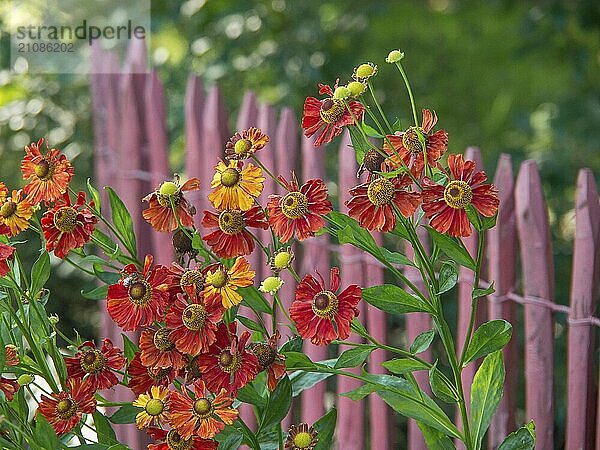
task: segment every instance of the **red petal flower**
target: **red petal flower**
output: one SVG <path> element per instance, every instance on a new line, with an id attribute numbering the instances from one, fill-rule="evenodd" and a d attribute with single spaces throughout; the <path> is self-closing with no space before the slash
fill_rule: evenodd
<path id="1" fill-rule="evenodd" d="M 313 97 L 309 97 L 305 100 L 302 126 L 306 137 L 310 137 L 316 133 L 319 133 L 314 145 L 318 147 L 324 143 L 330 142 L 342 132 L 344 126 L 352 125 L 354 122 L 353 116 L 360 121 L 364 113 L 364 108 L 358 101 L 349 101 L 349 107 L 352 113 L 347 110 L 343 100 L 333 98 L 333 91 L 330 86 L 320 84 L 320 94 L 328 94 L 325 99 L 320 100 Z M 335 89 L 338 84 L 336 80 Z"/>
<path id="2" fill-rule="evenodd" d="M 94 397 L 95 391 L 90 380 L 83 380 L 79 378 L 69 378 L 67 381 L 67 389 L 57 394 L 51 394 L 51 398 L 45 395 L 41 395 L 41 401 L 38 408 L 38 413 L 42 414 L 54 428 L 55 432 L 59 435 L 66 433 L 73 429 L 80 421 L 83 413 L 90 414 L 94 412 L 96 408 L 96 401 Z"/>
<path id="3" fill-rule="evenodd" d="M 180 369 L 187 365 L 183 355 L 178 351 L 170 337 L 171 328 L 159 328 L 157 329 L 147 329 L 141 332 L 139 347 L 141 351 L 141 361 L 146 367 L 157 368 L 167 368 L 171 367 L 175 369 Z"/>
<path id="4" fill-rule="evenodd" d="M 418 129 L 425 139 L 426 149 L 424 156 L 422 145 L 420 141 L 415 127 L 409 127 L 406 131 L 386 136 L 394 147 L 394 151 L 386 141 L 384 144 L 384 150 L 391 155 L 387 161 L 394 170 L 404 165 L 410 168 L 416 179 L 422 176 L 425 163 L 425 156 L 427 157 L 427 164 L 432 167 L 439 167 L 438 161 L 443 154 L 446 153 L 448 144 L 448 135 L 446 131 L 442 130 L 429 134 L 431 130 L 437 121 L 436 113 L 426 109 L 422 110 L 423 116 L 422 125 Z M 404 164 L 399 163 L 398 156 L 401 158 Z"/>
<path id="5" fill-rule="evenodd" d="M 310 179 L 300 189 L 294 175 L 289 183 L 282 176 L 278 177 L 286 186 L 289 193 L 282 197 L 277 195 L 270 195 L 267 207 L 268 211 L 268 220 L 274 232 L 283 243 L 290 241 L 295 233 L 300 241 L 311 237 L 326 224 L 322 217 L 332 211 L 332 205 L 328 199 L 327 188 L 324 182 L 318 179 Z"/>
<path id="6" fill-rule="evenodd" d="M 183 439 L 175 429 L 168 430 L 169 431 L 151 427 L 147 429 L 147 433 L 155 440 L 164 442 L 157 444 L 148 444 L 148 450 L 170 450 L 179 448 L 189 450 L 217 450 L 218 446 L 218 442 L 211 439 L 205 439 L 195 436 L 194 436 L 189 439 Z"/>
<path id="7" fill-rule="evenodd" d="M 471 205 L 481 214 L 486 217 L 493 217 L 498 210 L 499 200 L 495 186 L 491 184 L 483 184 L 487 179 L 487 175 L 482 171 L 475 173 L 475 163 L 469 160 L 464 161 L 463 156 L 453 154 L 448 157 L 448 166 L 450 170 L 451 178 L 444 187 L 428 179 L 423 180 L 424 187 L 422 193 L 423 202 L 422 209 L 430 220 L 430 225 L 439 232 L 448 234 L 452 236 L 470 236 L 471 228 L 465 208 Z"/>
<path id="8" fill-rule="evenodd" d="M 394 213 L 394 205 L 405 218 L 414 213 L 420 202 L 420 194 L 416 192 L 410 192 L 406 188 L 411 185 L 411 180 L 407 174 L 403 176 L 390 179 L 386 178 L 376 178 L 371 181 L 352 188 L 350 192 L 353 197 L 346 203 L 349 209 L 348 214 L 359 222 L 360 226 L 372 231 L 376 230 L 386 232 L 393 230 L 396 223 L 396 217 Z"/>
<path id="9" fill-rule="evenodd" d="M 233 322 L 228 326 L 223 323 L 219 325 L 216 336 L 216 340 L 210 348 L 208 353 L 198 355 L 197 364 L 202 373 L 202 379 L 210 391 L 215 393 L 222 389 L 226 389 L 229 394 L 234 395 L 241 388 L 253 380 L 258 372 L 258 360 L 255 354 L 245 348 L 251 334 L 245 332 L 238 338 L 236 334 L 237 323 Z"/>
<path id="10" fill-rule="evenodd" d="M 172 330 L 169 335 L 169 338 L 180 352 L 195 356 L 203 352 L 208 351 L 209 347 L 215 342 L 216 338 L 217 323 L 221 320 L 224 312 L 221 302 L 216 302 L 206 303 L 201 295 L 198 295 L 193 288 L 187 287 L 186 292 L 189 303 L 182 294 L 178 295 L 177 299 L 170 308 L 166 318 L 166 324 L 168 328 Z"/>
<path id="11" fill-rule="evenodd" d="M 296 289 L 295 300 L 290 309 L 290 316 L 295 323 L 300 336 L 311 341 L 315 345 L 326 345 L 335 339 L 347 339 L 350 334 L 350 326 L 352 319 L 360 314 L 357 306 L 362 294 L 361 288 L 357 285 L 351 285 L 338 294 L 341 280 L 339 274 L 339 269 L 334 267 L 330 273 L 330 289 L 326 290 L 324 278 L 319 274 L 319 281 L 311 275 L 306 275 Z"/>
<path id="12" fill-rule="evenodd" d="M 176 263 L 172 263 L 168 270 L 171 280 L 169 290 L 169 304 L 171 304 L 177 299 L 177 295 L 183 293 L 185 288 L 188 286 L 194 286 L 197 293 L 201 292 L 204 287 L 204 275 L 199 267 L 194 267 L 193 263 L 190 267 L 185 268 Z"/>
<path id="13" fill-rule="evenodd" d="M 8 260 L 11 260 L 16 249 L 9 245 L 0 242 L 0 277 L 4 277 L 10 270 L 8 263 Z"/>
<path id="14" fill-rule="evenodd" d="M 11 379 L 0 376 L 0 391 L 2 391 L 8 401 L 12 401 L 14 397 L 20 386 L 16 379 Z"/>
<path id="15" fill-rule="evenodd" d="M 154 258 L 147 254 L 143 270 L 141 274 L 133 264 L 126 266 L 122 272 L 122 278 L 119 282 L 108 287 L 107 300 L 107 309 L 112 319 L 125 331 L 134 331 L 140 326 L 148 326 L 153 322 L 161 319 L 169 298 L 169 286 L 171 281 L 168 270 L 165 266 L 158 265 L 150 269 Z"/>
<path id="16" fill-rule="evenodd" d="M 53 252 L 59 258 L 63 258 L 73 249 L 80 248 L 89 241 L 98 220 L 85 205 L 85 192 L 79 192 L 76 204 L 71 206 L 71 201 L 68 193 L 64 195 L 63 199 L 59 200 L 54 207 L 46 212 L 41 219 L 42 228 L 46 241 L 46 249 Z M 93 200 L 89 203 L 93 206 Z"/>
<path id="17" fill-rule="evenodd" d="M 171 182 L 177 191 L 169 195 L 163 194 L 158 190 L 147 195 L 143 200 L 149 202 L 149 207 L 142 212 L 144 219 L 151 225 L 154 230 L 161 232 L 171 232 L 178 228 L 178 224 L 171 205 L 171 200 L 173 201 L 177 215 L 183 227 L 193 227 L 193 215 L 195 210 L 183 196 L 184 191 L 196 190 L 200 189 L 200 181 L 196 178 L 192 178 L 180 187 L 178 185 L 178 180 Z"/>
<path id="18" fill-rule="evenodd" d="M 46 143 L 47 152 L 43 156 L 40 149 L 44 142 L 42 137 L 37 143 L 33 143 L 25 147 L 26 155 L 22 161 L 21 166 L 22 175 L 24 180 L 30 180 L 23 190 L 27 197 L 28 201 L 35 204 L 42 202 L 53 202 L 61 198 L 67 191 L 69 184 L 74 172 L 72 165 L 65 156 L 55 149 L 49 149 L 47 142 Z"/>
<path id="19" fill-rule="evenodd" d="M 70 378 L 85 378 L 89 379 L 94 390 L 100 390 L 107 389 L 118 384 L 118 377 L 110 370 L 119 370 L 124 366 L 126 361 L 120 349 L 113 346 L 112 341 L 104 338 L 101 350 L 97 349 L 94 343 L 90 341 L 85 342 L 79 346 L 79 352 L 73 357 L 65 357 L 65 361 L 67 368 L 67 373 Z"/>
<path id="20" fill-rule="evenodd" d="M 195 399 L 190 398 L 186 390 L 181 394 L 174 390 L 170 396 L 170 413 L 169 417 L 171 424 L 184 439 L 188 439 L 195 435 L 205 439 L 211 439 L 223 430 L 225 426 L 233 423 L 238 415 L 238 411 L 232 408 L 233 399 L 227 396 L 224 388 L 213 398 L 206 391 L 204 381 L 198 381 L 194 383 Z"/>
<path id="21" fill-rule="evenodd" d="M 248 211 L 232 210 L 224 210 L 217 214 L 210 211 L 204 211 L 204 216 L 201 224 L 206 228 L 217 228 L 213 232 L 203 237 L 203 238 L 216 254 L 222 258 L 229 258 L 251 254 L 254 249 L 254 242 L 252 236 L 246 229 L 246 227 L 268 229 L 268 224 L 262 208 L 258 205 L 254 205 Z"/>
<path id="22" fill-rule="evenodd" d="M 128 386 L 134 393 L 137 396 L 150 390 L 151 386 L 161 386 L 168 387 L 169 385 L 177 375 L 177 371 L 172 368 L 164 368 L 160 369 L 147 367 L 142 364 L 140 353 L 138 352 L 130 363 L 127 369 L 127 373 L 129 377 Z"/>

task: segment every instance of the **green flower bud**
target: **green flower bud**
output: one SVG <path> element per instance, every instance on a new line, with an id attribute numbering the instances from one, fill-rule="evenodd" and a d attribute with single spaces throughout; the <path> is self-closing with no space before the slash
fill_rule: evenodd
<path id="1" fill-rule="evenodd" d="M 388 63 L 395 63 L 399 61 L 404 58 L 404 53 L 399 51 L 400 50 L 392 50 L 394 51 L 390 51 L 386 59 L 384 60 Z"/>
<path id="2" fill-rule="evenodd" d="M 341 86 L 335 89 L 333 97 L 335 99 L 345 99 L 351 96 L 351 92 L 348 88 L 344 86 Z"/>
<path id="3" fill-rule="evenodd" d="M 171 196 L 175 194 L 178 190 L 179 189 L 176 183 L 175 183 L 171 181 L 166 181 L 160 186 L 159 191 L 160 194 L 166 196 Z"/>
<path id="4" fill-rule="evenodd" d="M 272 276 L 265 279 L 261 284 L 259 288 L 261 292 L 269 293 L 273 295 L 277 293 L 279 289 L 283 286 L 284 283 L 282 279 L 276 276 Z"/>
<path id="5" fill-rule="evenodd" d="M 26 373 L 21 375 L 17 378 L 17 383 L 21 386 L 25 386 L 30 384 L 35 380 L 35 376 L 31 374 Z"/>
<path id="6" fill-rule="evenodd" d="M 367 87 L 364 83 L 357 81 L 351 81 L 347 86 L 347 87 L 350 92 L 352 97 L 357 97 L 361 95 L 366 91 Z"/>

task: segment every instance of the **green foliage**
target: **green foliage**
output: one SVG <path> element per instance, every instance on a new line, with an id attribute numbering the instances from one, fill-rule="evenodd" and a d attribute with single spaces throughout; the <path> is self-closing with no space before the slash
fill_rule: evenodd
<path id="1" fill-rule="evenodd" d="M 509 435 L 501 444 L 498 448 L 498 450 L 534 450 L 536 437 L 535 430 L 535 426 L 533 421 L 530 422 Z"/>
<path id="2" fill-rule="evenodd" d="M 512 333 L 512 327 L 510 323 L 504 320 L 496 319 L 483 324 L 474 332 L 470 343 L 464 357 L 463 366 L 478 358 L 501 349 L 507 344 L 511 337 Z"/>
<path id="3" fill-rule="evenodd" d="M 396 314 L 402 314 L 414 312 L 431 312 L 429 306 L 415 297 L 411 295 L 401 288 L 394 285 L 387 284 L 366 288 L 362 290 L 363 299 L 370 304 L 386 312 Z"/>

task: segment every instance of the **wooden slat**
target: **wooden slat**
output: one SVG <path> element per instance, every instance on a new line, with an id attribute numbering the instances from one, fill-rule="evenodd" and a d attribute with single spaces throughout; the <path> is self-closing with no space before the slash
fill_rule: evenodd
<path id="1" fill-rule="evenodd" d="M 329 274 L 330 266 L 328 246 L 329 242 L 327 235 L 322 235 L 304 241 L 300 275 L 301 279 L 309 273 L 314 275 L 316 269 L 327 278 Z M 316 178 L 325 179 L 325 154 L 324 149 L 318 149 L 314 147 L 314 140 L 302 137 L 302 173 L 298 180 L 302 183 L 307 180 Z M 301 408 L 302 421 L 311 424 L 320 418 L 325 413 L 325 404 L 326 382 L 320 382 L 312 388 L 302 393 Z M 327 360 L 327 346 L 316 346 L 305 340 L 304 349 L 305 353 L 314 361 Z"/>
<path id="2" fill-rule="evenodd" d="M 204 105 L 204 89 L 201 79 L 192 74 L 187 81 L 184 103 L 185 129 L 185 173 L 188 178 L 195 177 L 201 178 L 202 174 L 201 168 L 203 164 L 211 164 L 214 166 L 215 163 L 206 161 L 202 148 L 203 143 L 202 132 L 203 128 L 202 124 Z M 196 227 L 201 228 L 200 224 L 202 219 L 203 207 L 205 200 L 206 190 L 200 190 L 198 191 L 190 191 L 186 195 L 191 204 L 195 206 L 197 211 L 194 220 Z M 201 183 L 203 187 L 206 182 Z"/>
<path id="3" fill-rule="evenodd" d="M 554 267 L 547 212 L 538 170 L 535 162 L 530 160 L 523 163 L 519 172 L 515 189 L 515 199 L 523 276 L 524 295 L 538 297 L 552 301 L 554 296 Z M 526 395 L 526 420 L 533 419 L 536 425 L 537 448 L 550 450 L 554 448 L 554 431 L 553 366 L 554 357 L 553 348 L 553 321 L 551 309 L 534 304 L 525 304 L 525 373 Z"/>
<path id="4" fill-rule="evenodd" d="M 511 157 L 504 153 L 499 160 L 493 184 L 498 188 L 500 203 L 496 227 L 487 232 L 487 247 L 489 279 L 495 282 L 495 298 L 499 298 L 513 291 L 515 287 L 517 262 L 517 242 L 514 197 L 514 182 Z M 488 319 L 505 319 L 513 325 L 513 333 L 511 339 L 503 351 L 506 372 L 503 396 L 490 426 L 488 440 L 490 448 L 497 448 L 507 435 L 515 429 L 515 418 L 518 370 L 517 323 L 516 306 L 512 301 L 494 302 L 492 298 L 488 305 Z"/>
<path id="5" fill-rule="evenodd" d="M 570 324 L 568 339 L 568 379 L 567 396 L 568 400 L 566 420 L 566 450 L 573 450 L 593 447 L 594 443 L 595 394 L 594 389 L 594 355 L 595 333 L 591 324 L 577 323 L 577 320 L 589 318 L 594 314 L 598 280 L 598 269 L 600 230 L 600 207 L 597 189 L 592 170 L 583 169 L 578 173 L 575 216 L 576 224 L 573 257 L 570 300 L 571 304 Z"/>
<path id="6" fill-rule="evenodd" d="M 147 138 L 149 167 L 153 189 L 157 189 L 163 181 L 169 180 L 173 177 L 169 170 L 168 151 L 169 147 L 166 126 L 166 119 L 164 90 L 156 71 L 152 71 L 147 80 L 145 95 L 145 121 L 146 127 L 145 134 Z M 151 236 L 154 256 L 157 263 L 168 265 L 174 260 L 174 252 L 170 233 L 152 232 Z M 145 209 L 148 204 L 144 204 Z"/>
<path id="7" fill-rule="evenodd" d="M 337 440 L 336 447 L 340 450 L 364 450 L 364 426 L 363 422 L 364 410 L 364 401 L 356 401 L 338 395 L 337 400 L 338 413 L 337 422 L 337 435 L 343 438 Z M 354 155 L 350 154 L 348 147 L 350 141 L 348 133 L 345 131 L 340 142 L 338 161 L 339 210 L 346 214 L 348 209 L 343 203 L 351 198 L 349 190 L 357 184 L 356 174 L 358 167 Z M 351 284 L 363 285 L 364 266 L 360 258 L 364 253 L 350 245 L 343 245 L 340 249 L 340 266 L 342 278 L 342 289 Z M 337 393 L 341 394 L 355 389 L 361 385 L 360 381 L 347 377 L 339 377 L 337 381 Z M 363 340 L 353 332 L 347 341 L 361 343 Z M 359 319 L 364 322 L 364 311 L 363 302 L 360 302 L 361 312 Z M 340 353 L 353 347 L 341 344 L 339 349 Z M 360 367 L 349 369 L 352 373 L 360 374 Z"/>

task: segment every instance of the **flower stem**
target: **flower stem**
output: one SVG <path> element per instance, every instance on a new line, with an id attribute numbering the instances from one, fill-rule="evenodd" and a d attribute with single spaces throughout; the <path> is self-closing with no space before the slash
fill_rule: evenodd
<path id="1" fill-rule="evenodd" d="M 393 132 L 392 128 L 379 103 L 375 95 L 375 94 L 371 81 L 368 82 L 368 87 L 374 102 L 379 112 L 390 132 L 390 133 L 394 133 Z"/>
<path id="2" fill-rule="evenodd" d="M 420 127 L 419 126 L 414 99 L 411 87 L 408 79 L 402 66 L 400 62 L 395 63 L 400 72 L 402 76 L 408 92 L 411 104 L 412 111 L 415 124 L 416 127 Z"/>

